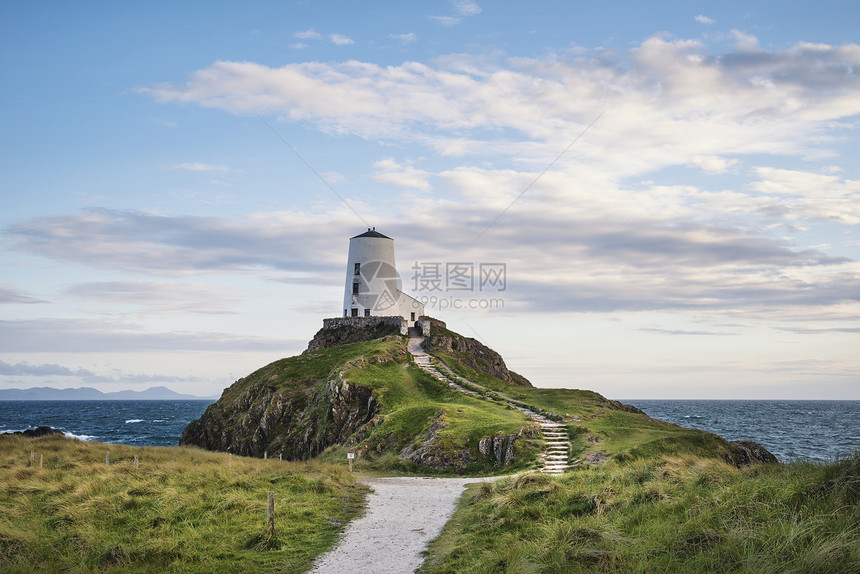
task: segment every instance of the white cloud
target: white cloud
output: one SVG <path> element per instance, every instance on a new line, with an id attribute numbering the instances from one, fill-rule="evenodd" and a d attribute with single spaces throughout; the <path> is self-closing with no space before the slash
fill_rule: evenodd
<path id="1" fill-rule="evenodd" d="M 451 0 L 451 3 L 456 11 L 460 14 L 466 16 L 475 15 L 481 13 L 482 10 L 478 4 L 472 0 Z"/>
<path id="2" fill-rule="evenodd" d="M 8 344 L 4 344 L 4 353 L 92 353 L 94 349 L 102 353 L 169 351 L 217 351 L 224 352 L 280 350 L 295 342 L 288 339 L 273 339 L 224 333 L 184 332 L 147 332 L 138 324 L 82 319 L 49 319 L 11 321 L 0 320 L 0 328 L 8 337 Z"/>
<path id="3" fill-rule="evenodd" d="M 354 44 L 354 40 L 341 34 L 335 33 L 329 35 L 330 41 L 336 45 L 341 46 L 349 45 Z"/>
<path id="4" fill-rule="evenodd" d="M 430 16 L 430 18 L 434 20 L 443 26 L 450 27 L 460 23 L 461 19 L 459 18 L 448 16 Z"/>
<path id="5" fill-rule="evenodd" d="M 759 180 L 752 183 L 750 188 L 771 198 L 773 211 L 779 213 L 782 217 L 830 220 L 852 225 L 860 224 L 860 180 L 848 180 L 836 175 L 823 174 L 767 167 L 760 167 L 755 170 Z"/>
<path id="6" fill-rule="evenodd" d="M 304 31 L 295 32 L 294 37 L 301 39 L 319 39 L 322 37 L 320 33 L 316 32 L 314 28 L 309 29 Z"/>
<path id="7" fill-rule="evenodd" d="M 290 48 L 299 50 L 304 49 L 308 47 L 308 44 L 299 42 L 300 43 L 294 43 L 289 45 Z"/>
<path id="8" fill-rule="evenodd" d="M 307 62 L 275 68 L 247 62 L 218 62 L 193 74 L 184 86 L 162 85 L 141 90 L 160 101 L 192 102 L 237 113 L 271 113 L 288 119 L 314 121 L 323 131 L 422 143 L 445 154 L 504 154 L 513 162 L 545 165 L 602 111 L 606 113 L 566 160 L 592 164 L 618 178 L 646 173 L 665 166 L 696 164 L 716 172 L 729 167 L 732 161 L 707 159 L 751 154 L 804 155 L 827 140 L 818 137 L 828 122 L 860 114 L 860 80 L 850 71 L 860 64 L 860 46 L 827 47 L 800 45 L 784 51 L 738 51 L 712 57 L 700 41 L 670 40 L 654 37 L 618 59 L 586 54 L 571 60 L 512 59 L 502 63 L 478 62 L 463 56 L 441 59 L 435 66 L 411 61 L 393 67 L 353 61 L 338 63 Z"/>
<path id="9" fill-rule="evenodd" d="M 416 41 L 417 37 L 415 33 L 411 33 L 397 34 L 390 34 L 389 37 L 393 39 L 399 40 L 404 45 L 412 43 Z"/>
<path id="10" fill-rule="evenodd" d="M 226 172 L 230 171 L 228 167 L 221 165 L 217 165 L 198 162 L 188 162 L 171 166 L 171 169 L 178 170 L 201 172 Z"/>
<path id="11" fill-rule="evenodd" d="M 696 21 L 703 24 L 712 24 L 716 22 L 714 19 L 708 17 L 701 14 L 700 14 L 695 17 Z"/>
<path id="12" fill-rule="evenodd" d="M 739 160 L 732 158 L 727 158 L 716 156 L 695 156 L 690 159 L 690 163 L 709 173 L 724 173 L 731 167 L 738 164 Z"/>
<path id="13" fill-rule="evenodd" d="M 375 171 L 372 177 L 374 181 L 393 185 L 400 187 L 425 191 L 430 190 L 429 173 L 424 171 L 418 170 L 410 165 L 402 165 L 391 158 L 381 160 L 373 163 Z"/>
<path id="14" fill-rule="evenodd" d="M 45 301 L 17 292 L 13 287 L 5 284 L 0 284 L 0 304 L 23 304 L 44 303 Z"/>
<path id="15" fill-rule="evenodd" d="M 77 283 L 67 288 L 64 294 L 78 300 L 96 302 L 102 304 L 141 307 L 146 313 L 161 314 L 169 313 L 194 314 L 230 314 L 235 312 L 230 309 L 240 300 L 237 296 L 222 289 L 199 283 L 175 283 L 144 281 L 113 281 L 107 282 Z"/>
<path id="16" fill-rule="evenodd" d="M 757 38 L 751 35 L 749 35 L 734 28 L 731 32 L 736 39 L 738 48 L 743 51 L 757 51 L 759 48 L 759 42 Z"/>

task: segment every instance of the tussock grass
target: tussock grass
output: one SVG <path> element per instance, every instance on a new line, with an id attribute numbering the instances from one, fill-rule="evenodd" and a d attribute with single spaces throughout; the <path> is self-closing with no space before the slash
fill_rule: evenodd
<path id="1" fill-rule="evenodd" d="M 828 464 L 798 462 L 739 470 L 720 461 L 689 455 L 656 458 L 575 471 L 560 477 L 529 474 L 473 487 L 440 537 L 432 543 L 430 557 L 420 571 L 425 574 L 448 573 L 676 572 L 801 573 L 859 573 L 860 564 L 860 452 L 850 458 Z"/>
<path id="2" fill-rule="evenodd" d="M 309 568 L 314 558 L 334 544 L 345 524 L 362 511 L 365 494 L 345 469 L 321 463 L 293 463 L 233 456 L 228 467 L 228 455 L 189 448 L 136 447 L 85 442 L 59 437 L 28 438 L 0 435 L 0 572 L 302 572 Z M 275 491 L 275 530 L 272 536 L 266 529 L 267 491 Z M 29 451 L 36 450 L 36 466 L 29 466 Z M 38 469 L 39 453 L 44 455 L 44 469 Z M 133 469 L 134 455 L 139 455 L 139 469 Z M 105 451 L 110 450 L 110 466 L 105 465 Z"/>

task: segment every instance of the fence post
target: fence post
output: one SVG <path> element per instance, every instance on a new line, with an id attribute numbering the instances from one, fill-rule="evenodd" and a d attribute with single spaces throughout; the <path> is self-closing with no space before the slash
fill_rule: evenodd
<path id="1" fill-rule="evenodd" d="M 40 453 L 40 461 L 39 468 L 42 469 L 43 469 L 43 453 Z"/>
<path id="2" fill-rule="evenodd" d="M 268 491 L 267 519 L 267 526 L 270 536 L 274 536 L 274 491 Z"/>
<path id="3" fill-rule="evenodd" d="M 139 463 L 138 455 L 135 455 L 134 458 L 134 468 L 137 469 L 138 469 Z"/>
<path id="4" fill-rule="evenodd" d="M 232 468 L 232 454 L 230 453 L 228 453 L 228 467 Z"/>
<path id="5" fill-rule="evenodd" d="M 30 455 L 30 465 L 31 467 L 34 466 L 34 452 L 35 451 L 31 450 Z"/>
<path id="6" fill-rule="evenodd" d="M 105 463 L 107 467 L 108 465 L 109 467 L 109 449 L 106 453 Z"/>

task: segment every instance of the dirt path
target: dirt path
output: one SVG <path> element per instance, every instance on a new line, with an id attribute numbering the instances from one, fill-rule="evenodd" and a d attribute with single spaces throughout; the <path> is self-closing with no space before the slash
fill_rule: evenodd
<path id="1" fill-rule="evenodd" d="M 413 572 L 423 563 L 422 552 L 450 518 L 466 484 L 496 480 L 492 478 L 441 478 L 393 477 L 361 480 L 375 491 L 367 496 L 367 514 L 348 525 L 341 540 L 333 550 L 321 556 L 311 571 L 312 574 L 403 574 Z"/>

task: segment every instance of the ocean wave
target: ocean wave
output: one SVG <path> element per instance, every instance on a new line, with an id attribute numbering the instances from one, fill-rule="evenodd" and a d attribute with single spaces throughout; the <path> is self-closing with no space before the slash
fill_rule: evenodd
<path id="1" fill-rule="evenodd" d="M 63 435 L 67 438 L 71 438 L 80 440 L 85 441 L 93 440 L 98 438 L 92 435 L 80 435 L 65 431 L 64 431 Z"/>
<path id="2" fill-rule="evenodd" d="M 142 419 L 131 419 L 125 421 L 126 424 L 133 423 L 137 423 L 144 422 L 144 420 Z"/>
<path id="3" fill-rule="evenodd" d="M 169 422 L 165 419 L 157 419 L 152 421 L 154 423 L 158 423 Z"/>

